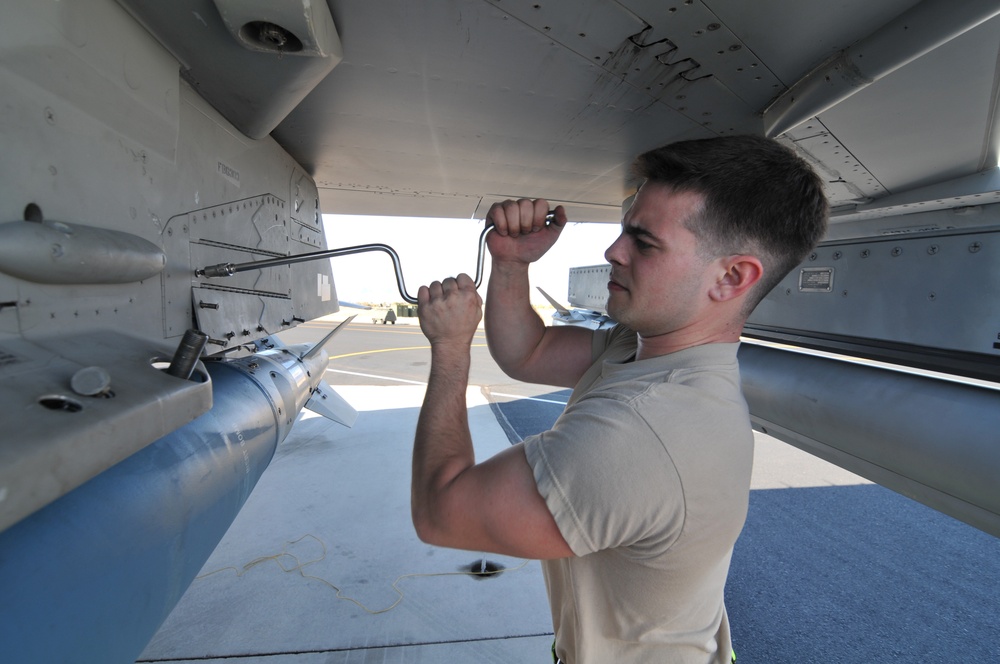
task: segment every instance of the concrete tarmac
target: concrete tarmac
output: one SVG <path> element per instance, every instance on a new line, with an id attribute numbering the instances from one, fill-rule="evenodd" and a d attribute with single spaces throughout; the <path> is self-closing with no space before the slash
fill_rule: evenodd
<path id="1" fill-rule="evenodd" d="M 409 520 L 409 454 L 429 360 L 428 344 L 412 321 L 401 320 L 394 326 L 372 325 L 364 314 L 326 347 L 332 358 L 327 380 L 361 412 L 354 429 L 345 429 L 308 413 L 298 421 L 230 531 L 138 661 L 183 663 L 318 664 L 376 662 L 550 662 L 551 624 L 538 563 L 488 555 L 486 561 L 508 571 L 484 578 L 467 573 L 482 566 L 483 554 L 428 547 L 417 540 Z M 740 664 L 800 662 L 990 662 L 1000 660 L 999 540 L 767 436 L 758 435 L 748 521 L 735 550 L 726 601 Z M 470 421 L 479 459 L 551 425 L 567 400 L 568 390 L 512 382 L 491 362 L 481 331 L 474 341 L 469 403 Z M 290 343 L 318 340 L 332 324 L 317 320 L 281 335 Z"/>

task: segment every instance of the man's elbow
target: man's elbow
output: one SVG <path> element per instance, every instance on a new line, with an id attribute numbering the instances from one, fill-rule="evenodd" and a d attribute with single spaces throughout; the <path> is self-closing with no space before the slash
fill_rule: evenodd
<path id="1" fill-rule="evenodd" d="M 508 376 L 517 380 L 524 380 L 520 377 L 523 373 L 523 367 L 525 363 L 526 357 L 520 355 L 515 357 L 504 353 L 488 342 L 488 348 L 491 356 L 501 370 Z"/>
<path id="2" fill-rule="evenodd" d="M 417 537 L 424 543 L 435 546 L 451 546 L 447 528 L 429 507 L 412 503 L 411 508 L 411 517 Z"/>
<path id="3" fill-rule="evenodd" d="M 544 369 L 544 364 L 537 364 L 535 349 L 529 353 L 525 353 L 515 356 L 504 356 L 496 352 L 491 348 L 491 355 L 498 366 L 507 376 L 515 380 L 523 382 L 546 384 L 549 376 Z"/>
<path id="4" fill-rule="evenodd" d="M 463 505 L 437 500 L 425 504 L 411 503 L 411 516 L 416 535 L 422 542 L 434 546 L 458 549 L 475 549 L 480 543 L 473 533 L 479 531 L 477 524 L 467 518 L 468 514 Z"/>
<path id="5" fill-rule="evenodd" d="M 422 510 L 418 510 L 414 505 L 411 510 L 412 521 L 418 539 L 426 544 L 437 545 L 438 542 L 435 529 L 431 521 Z"/>

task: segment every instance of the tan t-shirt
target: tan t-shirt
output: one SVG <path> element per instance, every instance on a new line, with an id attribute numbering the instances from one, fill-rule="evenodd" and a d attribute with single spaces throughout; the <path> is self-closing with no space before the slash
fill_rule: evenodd
<path id="1" fill-rule="evenodd" d="M 551 430 L 524 440 L 524 448 L 539 490 L 576 557 L 543 562 L 555 629 L 557 654 L 569 664 L 696 663 L 728 663 L 732 641 L 722 596 L 733 547 L 746 518 L 754 443 L 746 403 L 742 397 L 736 353 L 739 344 L 710 344 L 635 362 L 636 334 L 620 326 L 595 338 L 597 361 L 578 383 L 568 406 Z"/>

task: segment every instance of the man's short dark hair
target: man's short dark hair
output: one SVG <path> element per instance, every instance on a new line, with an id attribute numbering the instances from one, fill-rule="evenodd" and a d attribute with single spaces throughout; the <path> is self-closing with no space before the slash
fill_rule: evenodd
<path id="1" fill-rule="evenodd" d="M 825 233 L 828 215 L 828 206 L 820 179 L 809 165 L 788 148 L 773 140 L 758 136 L 738 135 L 673 143 L 644 153 L 634 163 L 635 174 L 643 179 L 667 185 L 676 190 L 700 193 L 705 197 L 702 211 L 686 221 L 685 225 L 698 238 L 703 250 L 715 256 L 749 254 L 758 257 L 764 266 L 764 274 L 747 299 L 746 314 L 812 250 Z"/>

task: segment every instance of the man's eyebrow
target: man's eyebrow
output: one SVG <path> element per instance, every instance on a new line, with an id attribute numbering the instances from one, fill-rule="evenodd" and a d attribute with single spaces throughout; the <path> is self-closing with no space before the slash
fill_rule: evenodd
<path id="1" fill-rule="evenodd" d="M 638 224 L 631 222 L 626 223 L 623 220 L 622 225 L 622 232 L 634 237 L 642 237 L 644 240 L 649 239 L 659 243 L 660 239 L 650 231 Z"/>

